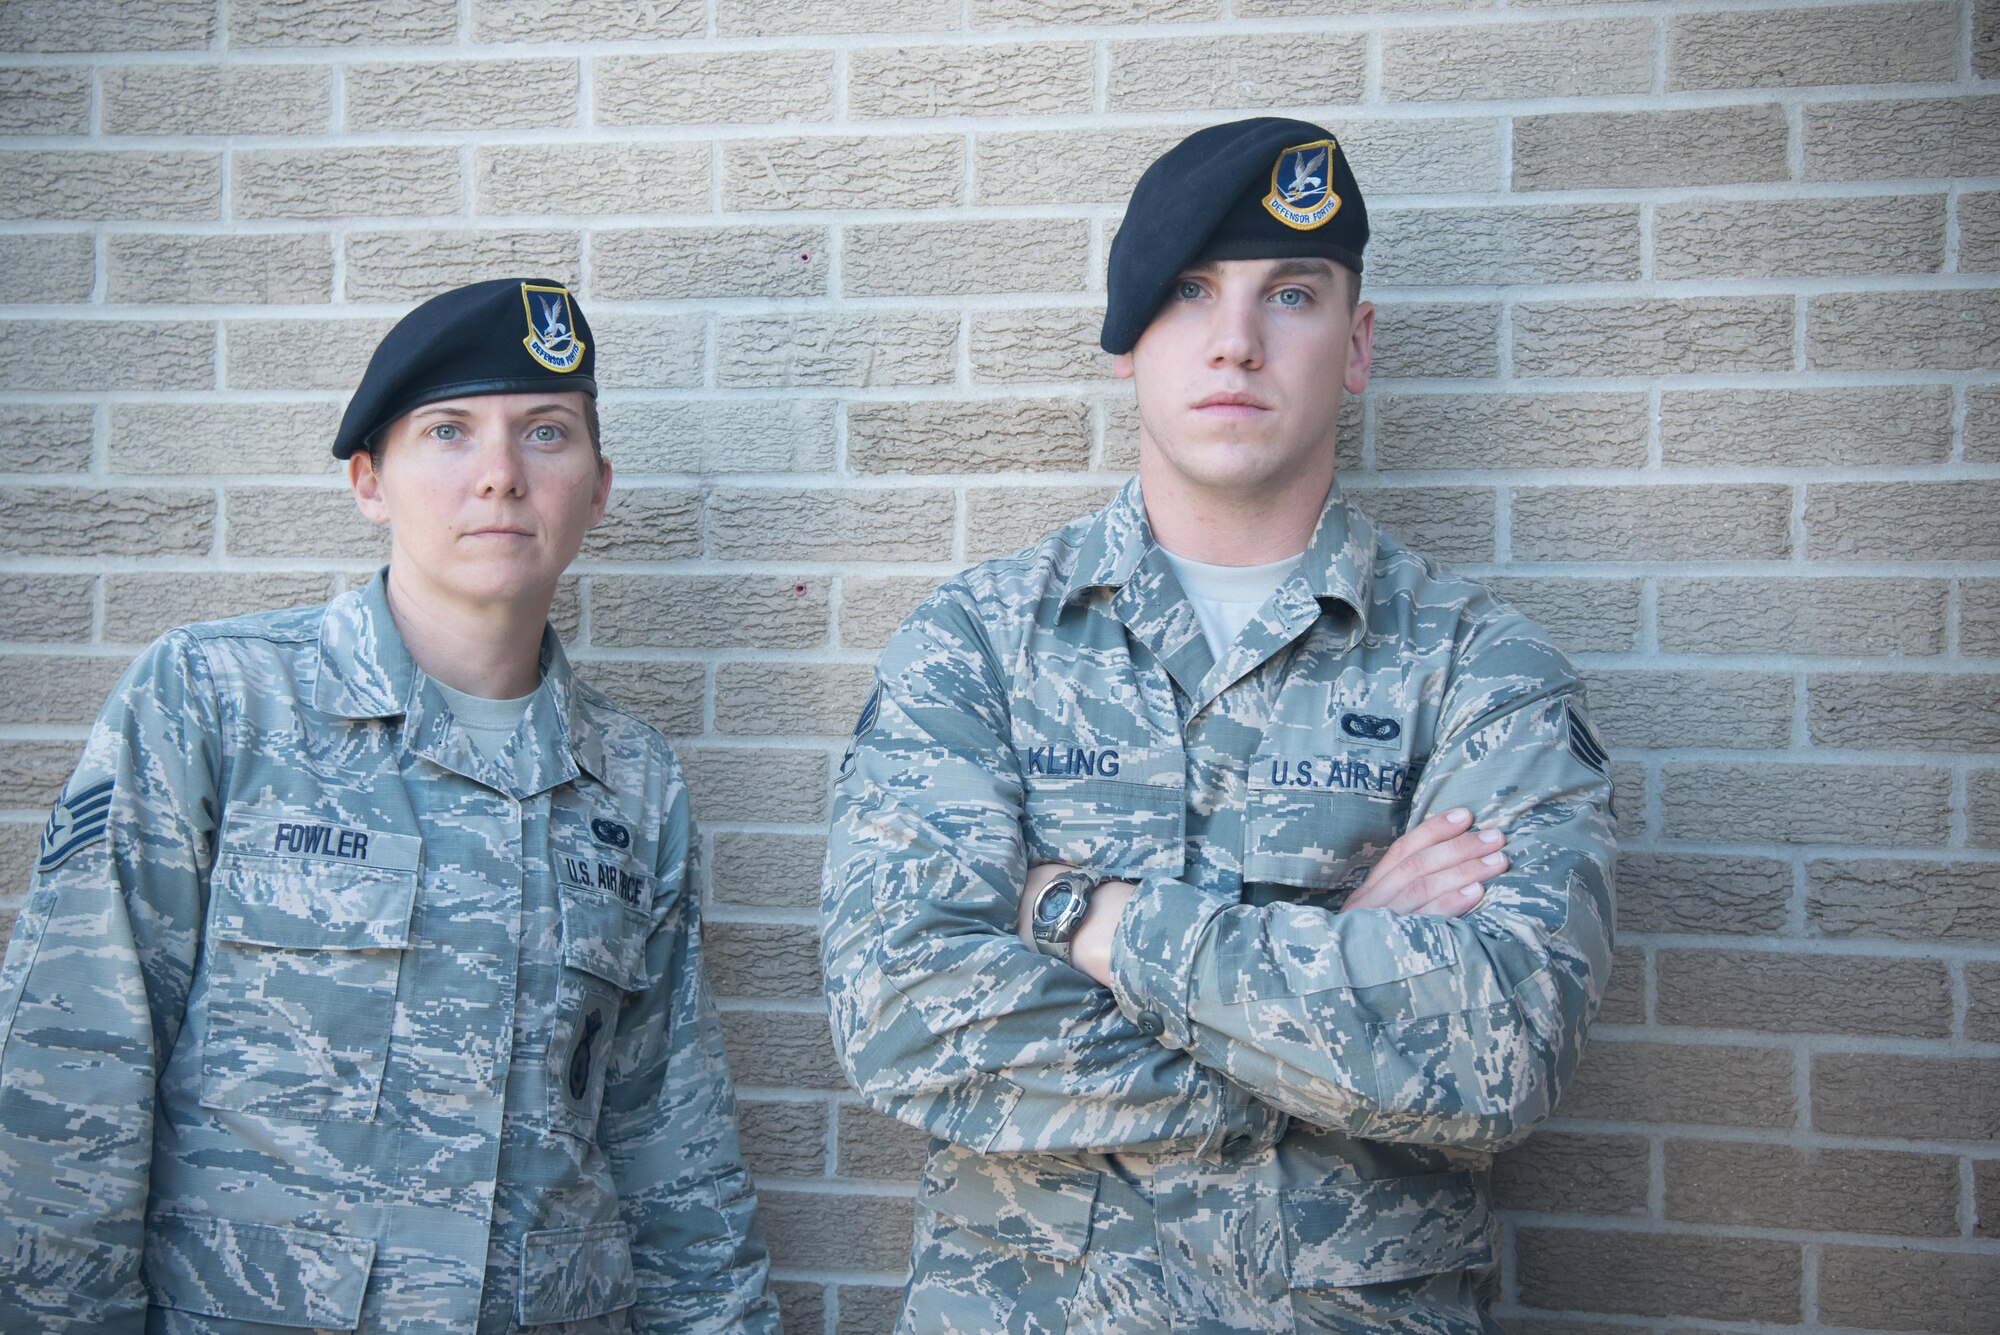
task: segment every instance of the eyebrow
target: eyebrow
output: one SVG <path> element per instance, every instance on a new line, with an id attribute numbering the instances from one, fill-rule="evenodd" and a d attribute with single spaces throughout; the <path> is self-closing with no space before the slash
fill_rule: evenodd
<path id="1" fill-rule="evenodd" d="M 1333 262 L 1321 257 L 1288 258 L 1277 264 L 1270 274 L 1271 278 L 1282 278 L 1308 276 L 1319 277 L 1331 277 L 1333 273 Z"/>
<path id="2" fill-rule="evenodd" d="M 428 415 L 453 418 L 469 418 L 473 415 L 471 411 L 460 407 L 439 405 L 427 405 L 412 411 L 412 416 Z M 556 413 L 577 417 L 582 415 L 575 409 L 560 402 L 548 402 L 531 406 L 521 411 L 523 415 L 532 415 Z"/>

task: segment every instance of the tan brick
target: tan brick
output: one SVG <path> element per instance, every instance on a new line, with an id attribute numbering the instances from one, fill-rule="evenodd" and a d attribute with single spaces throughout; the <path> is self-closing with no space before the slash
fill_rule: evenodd
<path id="1" fill-rule="evenodd" d="M 0 573 L 0 637 L 12 642 L 33 643 L 80 643 L 90 639 L 95 576 L 28 573 Z"/>
<path id="2" fill-rule="evenodd" d="M 1792 199 L 1777 201 L 1704 201 L 1660 204 L 1655 219 L 1655 272 L 1663 279 L 1772 278 L 1938 272 L 1944 261 L 1945 196 L 1936 194 L 1905 197 L 1879 196 L 1851 199 Z"/>
<path id="3" fill-rule="evenodd" d="M 965 402 L 937 401 L 850 404 L 847 409 L 849 466 L 859 472 L 986 473 L 1025 470 L 1082 471 L 1088 465 L 1091 442 L 1087 407 L 1074 399 L 1014 399 Z"/>
<path id="4" fill-rule="evenodd" d="M 533 215 L 707 213 L 710 208 L 710 148 L 705 144 L 565 143 L 481 146 L 475 156 L 475 212 L 491 215 Z"/>
<path id="5" fill-rule="evenodd" d="M 820 664 L 755 662 L 726 662 L 716 668 L 715 711 L 717 732 L 750 736 L 803 735 L 847 739 L 873 681 L 872 666 L 852 663 Z"/>
<path id="6" fill-rule="evenodd" d="M 1811 1228 L 1837 1232 L 1956 1236 L 1957 1161 L 1947 1156 L 1845 1149 L 1805 1149 L 1758 1143 L 1732 1143 L 1674 1139 L 1666 1143 L 1666 1217 L 1699 1224 L 1778 1229 Z"/>
<path id="7" fill-rule="evenodd" d="M 704 667 L 701 663 L 579 657 L 577 663 L 584 679 L 622 707 L 671 738 L 702 732 Z M 698 803 L 695 812 L 698 821 L 704 814 Z"/>
<path id="8" fill-rule="evenodd" d="M 628 576 L 596 575 L 590 585 L 592 644 L 603 647 L 732 648 L 801 649 L 823 647 L 828 640 L 830 578 L 822 576 L 800 578 L 748 575 L 710 576 Z"/>
<path id="9" fill-rule="evenodd" d="M 696 54 L 652 54 L 602 57 L 594 63 L 592 121 L 601 126 L 655 126 L 821 120 L 829 118 L 833 110 L 834 58 L 831 51 L 763 50 Z"/>
<path id="10" fill-rule="evenodd" d="M 1097 345 L 1103 319 L 1100 307 L 1080 308 L 1014 309 L 975 313 L 971 318 L 970 349 L 974 383 L 1036 383 L 1098 380 L 1109 373 L 1109 362 Z"/>
<path id="11" fill-rule="evenodd" d="M 2000 192 L 1963 194 L 1958 201 L 1959 237 L 1958 269 L 1963 272 L 1993 272 L 2000 269 Z"/>
<path id="12" fill-rule="evenodd" d="M 1969 1001 L 1966 1022 L 1966 1036 L 1976 1042 L 2000 1042 L 2000 960 L 1967 961 L 1964 967 Z M 1979 1233 L 2000 1236 L 2000 1212 L 1987 1209 L 1982 1203 Z M 1996 1174 L 2000 1174 L 2000 1159 L 1992 1164 Z"/>
<path id="13" fill-rule="evenodd" d="M 826 845 L 823 835 L 758 833 L 723 831 L 715 835 L 711 877 L 717 902 L 762 907 L 810 908 L 817 905 Z M 717 820 L 734 812 L 714 811 Z"/>
<path id="14" fill-rule="evenodd" d="M 330 219 L 351 216 L 416 216 L 457 212 L 462 201 L 457 149 L 374 146 L 350 148 L 247 150 L 233 154 L 232 208 L 238 218 Z"/>
<path id="15" fill-rule="evenodd" d="M 0 177 L 10 184 L 0 196 L 0 219 L 45 219 L 73 222 L 137 219 L 182 221 L 219 218 L 221 201 L 221 157 L 218 153 L 26 150 L 0 153 Z"/>
<path id="16" fill-rule="evenodd" d="M 830 137 L 796 136 L 780 140 L 729 140 L 723 147 L 723 207 L 727 210 L 918 208 L 951 206 L 960 202 L 964 186 L 964 143 L 960 137 L 932 136 Z"/>
<path id="17" fill-rule="evenodd" d="M 92 390 L 194 390 L 214 387 L 214 326 L 200 321 L 43 320 L 31 322 L 13 321 L 0 327 L 0 365 L 7 366 L 7 389 L 75 391 L 80 368 L 87 368 Z"/>
<path id="18" fill-rule="evenodd" d="M 1531 1307 L 1701 1317 L 1735 1321 L 1797 1322 L 1801 1315 L 1802 1253 L 1799 1244 L 1751 1239 L 1522 1227 L 1516 1239 L 1520 1300 Z"/>
<path id="19" fill-rule="evenodd" d="M 817 0 L 715 0 L 717 34 L 724 37 L 781 35 L 791 37 L 813 34 L 877 33 L 953 30 L 960 24 L 957 0 L 857 0 L 833 6 Z"/>
<path id="20" fill-rule="evenodd" d="M 388 555 L 388 531 L 360 515 L 352 495 L 343 489 L 242 487 L 229 490 L 224 500 L 228 526 L 224 549 L 231 557 L 312 559 L 317 560 L 369 559 L 385 561 Z"/>
<path id="21" fill-rule="evenodd" d="M 603 446 L 621 475 L 656 473 L 804 472 L 831 469 L 834 458 L 834 404 L 828 400 L 789 399 L 737 399 L 710 401 L 616 399 L 603 405 Z"/>
<path id="22" fill-rule="evenodd" d="M 1807 955 L 1728 950 L 1662 950 L 1655 963 L 1658 1022 L 1665 1025 L 1807 1034 L 1845 1034 L 1942 1038 L 1950 1036 L 1953 1008 L 1950 981 L 1942 961 L 1861 956 Z"/>
<path id="23" fill-rule="evenodd" d="M 47 810 L 59 795 L 83 748 L 83 741 L 34 741 L 0 740 L 0 806 Z"/>
<path id="24" fill-rule="evenodd" d="M 547 58 L 515 60 L 356 62 L 345 71 L 345 127 L 354 131 L 424 131 L 552 128 L 578 125 L 579 65 L 574 59 Z"/>
<path id="25" fill-rule="evenodd" d="M 818 1335 L 826 1329 L 828 1296 L 827 1285 L 798 1281 L 773 1280 L 770 1288 L 779 1305 L 782 1335 Z"/>
<path id="26" fill-rule="evenodd" d="M 722 1027 L 729 1068 L 738 1088 L 844 1089 L 847 1083 L 834 1058 L 824 1012 L 816 1006 L 810 1013 L 764 1009 L 722 1012 Z M 773 1193 L 761 1193 L 759 1221 L 771 1246 L 778 1246 L 768 1212 Z M 795 1253 L 779 1252 L 795 1259 Z"/>
<path id="27" fill-rule="evenodd" d="M 228 321 L 223 329 L 227 348 L 225 379 L 230 390 L 351 390 L 360 382 L 373 352 L 396 321 L 387 318 L 301 320 L 273 319 Z"/>
<path id="28" fill-rule="evenodd" d="M 1988 560 L 2000 558 L 2000 528 L 1989 521 L 2000 508 L 2000 482 L 1967 480 L 1928 482 L 1814 484 L 1807 487 L 1805 517 L 1807 557 L 1816 558 L 1938 560 Z"/>
<path id="29" fill-rule="evenodd" d="M 1544 1131 L 1530 1138 L 1523 1146 L 1498 1155 L 1493 1164 L 1492 1188 L 1494 1203 L 1502 1208 L 1543 1212 L 1598 1214 L 1644 1214 L 1648 1206 L 1649 1146 L 1643 1137 Z"/>
<path id="30" fill-rule="evenodd" d="M 1647 967 L 1643 950 L 1628 945 L 1614 950 L 1612 967 L 1596 1019 L 1599 1024 L 1644 1024 L 1646 1020 L 1646 981 Z"/>
<path id="31" fill-rule="evenodd" d="M 705 36 L 707 27 L 707 6 L 704 0 L 651 0 L 641 5 L 625 0 L 472 0 L 472 28 L 476 40 L 484 42 L 542 42 L 559 33 L 567 41 L 656 41 Z"/>
<path id="32" fill-rule="evenodd" d="M 427 230 L 351 233 L 346 241 L 345 294 L 348 300 L 414 303 L 453 288 L 507 274 L 522 274 L 574 284 L 580 269 L 580 239 L 574 231 L 470 231 Z"/>
<path id="33" fill-rule="evenodd" d="M 1921 750 L 1931 752 L 2000 750 L 2000 676 L 1981 674 L 1896 673 L 1892 674 L 1819 674 L 1808 677 L 1808 724 L 1813 743 L 1843 749 Z"/>
<path id="34" fill-rule="evenodd" d="M 1105 25 L 1123 23 L 1150 23 L 1205 20 L 1219 17 L 1218 0 L 971 0 L 970 15 L 972 27 L 1034 27 L 1070 24 Z"/>
<path id="35" fill-rule="evenodd" d="M 884 646 L 905 617 L 935 589 L 939 581 L 926 576 L 891 576 L 874 578 L 849 575 L 841 577 L 837 626 L 841 646 L 852 649 L 878 649 Z"/>
<path id="36" fill-rule="evenodd" d="M 1009 554 L 1035 543 L 1058 526 L 1103 506 L 1115 491 L 1111 486 L 1049 486 L 967 489 L 965 559 L 977 561 Z"/>
<path id="37" fill-rule="evenodd" d="M 1977 1237 L 2000 1237 L 2000 1158 L 1974 1161 L 1975 1186 L 1974 1190 L 1975 1214 L 1974 1232 Z"/>
<path id="38" fill-rule="evenodd" d="M 212 302 L 285 304 L 322 303 L 331 299 L 332 248 L 326 235 L 307 233 L 235 233 L 218 235 L 162 234 L 115 234 L 107 238 L 107 301 L 129 303 L 199 304 Z"/>
<path id="39" fill-rule="evenodd" d="M 90 468 L 94 434 L 92 410 L 86 406 L 65 406 L 30 404 L 0 405 L 0 473 L 53 473 L 86 471 Z"/>
<path id="40" fill-rule="evenodd" d="M 1355 503 L 1393 536 L 1433 559 L 1455 562 L 1491 561 L 1495 550 L 1495 497 L 1488 487 L 1349 488 L 1348 494 Z"/>
<path id="41" fill-rule="evenodd" d="M 951 492 L 936 488 L 802 492 L 788 489 L 718 489 L 709 501 L 708 518 L 712 557 L 737 560 L 942 561 L 950 557 L 954 505 Z"/>
<path id="42" fill-rule="evenodd" d="M 898 223 L 848 227 L 842 259 L 843 288 L 852 296 L 1007 294 L 1080 292 L 1087 284 L 1088 225 L 1080 220 L 1031 220 L 965 223 Z"/>
<path id="43" fill-rule="evenodd" d="M 1669 91 L 1839 84 L 1927 82 L 1952 79 L 1958 21 L 1955 7 L 1942 4 L 1802 8 L 1745 12 L 1677 14 L 1669 21 L 1667 87 Z"/>
<path id="44" fill-rule="evenodd" d="M 837 1172 L 840 1177 L 882 1179 L 906 1183 L 914 1182 L 923 1171 L 929 1138 L 920 1131 L 858 1104 L 842 1104 L 838 1111 L 837 1136 Z"/>
<path id="45" fill-rule="evenodd" d="M 104 639 L 107 643 L 144 644 L 176 626 L 322 602 L 334 594 L 332 582 L 325 574 L 269 572 L 249 573 L 114 571 L 104 575 Z"/>
<path id="46" fill-rule="evenodd" d="M 1977 0 L 1974 12 L 1972 66 L 1976 76 L 1982 78 L 2000 77 L 2000 4 L 1993 0 Z"/>
<path id="47" fill-rule="evenodd" d="M 1669 464 L 1822 465 L 1943 462 L 1950 453 L 1953 411 L 1949 386 L 1906 385 L 1795 389 L 1708 388 L 1662 393 L 1660 431 L 1664 459 Z"/>
<path id="48" fill-rule="evenodd" d="M 0 303 L 88 302 L 95 280 L 94 242 L 87 233 L 0 235 Z"/>
<path id="49" fill-rule="evenodd" d="M 1523 578 L 1510 576 L 1484 580 L 1490 588 L 1532 618 L 1567 652 L 1628 652 L 1634 647 L 1640 629 L 1642 589 L 1640 580 L 1580 578 Z"/>
<path id="50" fill-rule="evenodd" d="M 709 820 L 780 821 L 823 824 L 826 818 L 829 758 L 823 748 L 802 749 L 758 747 L 687 746 L 679 749 L 697 814 L 707 811 Z"/>
<path id="51" fill-rule="evenodd" d="M 1794 694 L 1791 674 L 1740 671 L 1716 672 L 1586 669 L 1582 675 L 1588 688 L 1592 718 L 1608 747 L 1668 748 L 1781 749 L 1790 744 Z"/>
<path id="52" fill-rule="evenodd" d="M 1807 106 L 1804 111 L 1804 176 L 1806 180 L 1853 180 L 1992 175 L 2000 171 L 2000 96 L 1873 102 L 1840 101 Z"/>
<path id="53" fill-rule="evenodd" d="M 853 118 L 930 118 L 971 115 L 990 116 L 1088 112 L 1091 108 L 1094 79 L 1092 47 L 1085 43 L 1010 43 L 989 45 L 863 47 L 848 53 L 848 115 Z"/>
<path id="54" fill-rule="evenodd" d="M 0 67 L 0 134 L 79 135 L 88 131 L 91 94 L 89 70 L 79 67 L 45 66 L 37 67 Z"/>
<path id="55" fill-rule="evenodd" d="M 1787 179 L 1788 130 L 1783 109 L 1775 104 L 1661 111 L 1577 113 L 1518 117 L 1514 122 L 1513 185 L 1520 190 L 1714 185 Z"/>
<path id="56" fill-rule="evenodd" d="M 607 312 L 592 321 L 598 342 L 597 380 L 602 389 L 692 388 L 702 385 L 706 322 L 702 316 L 656 316 Z"/>
<path id="57" fill-rule="evenodd" d="M 750 296 L 803 297 L 826 294 L 828 229 L 814 226 L 732 226 L 614 230 L 594 233 L 591 240 L 592 269 L 591 294 L 594 298 L 641 299 L 733 298 Z"/>
<path id="58" fill-rule="evenodd" d="M 1381 469 L 1484 469 L 1488 468 L 1641 467 L 1647 462 L 1649 405 L 1644 394 L 1591 393 L 1459 394 L 1384 394 L 1376 398 L 1376 464 Z"/>
<path id="59" fill-rule="evenodd" d="M 903 1294 L 900 1288 L 840 1284 L 837 1289 L 839 1300 L 839 1318 L 836 1335 L 874 1335 L 894 1328 L 900 1312 Z"/>
<path id="60" fill-rule="evenodd" d="M 0 51 L 71 51 L 82 52 L 183 50 L 209 47 L 217 8 L 207 0 L 13 0 L 0 8 Z"/>
<path id="61" fill-rule="evenodd" d="M 1367 259 L 1367 281 L 1397 286 L 1556 283 L 1637 279 L 1641 273 L 1638 206 L 1598 204 L 1560 207 L 1392 209 L 1371 214 L 1371 247 Z"/>
<path id="62" fill-rule="evenodd" d="M 455 34 L 458 6 L 455 0 L 351 0 L 331 6 L 288 0 L 233 0 L 228 10 L 230 44 L 243 47 L 384 45 L 449 42 Z"/>
<path id="63" fill-rule="evenodd" d="M 1378 13 L 1398 13 L 1489 8 L 1488 0 L 1235 0 L 1231 11 L 1239 18 L 1292 18 L 1313 15 L 1362 15 Z"/>
<path id="64" fill-rule="evenodd" d="M 1170 38 L 1108 43 L 1107 107 L 1113 111 L 1182 111 L 1189 107 L 1266 107 L 1303 105 L 1324 108 L 1363 101 L 1367 38 L 1362 33 L 1294 32 L 1218 37 Z"/>
<path id="65" fill-rule="evenodd" d="M 102 120 L 105 133 L 145 135 L 305 134 L 326 132 L 331 119 L 332 69 L 311 64 L 148 64 L 113 67 L 102 71 Z"/>
<path id="66" fill-rule="evenodd" d="M 1666 561 L 1782 558 L 1790 553 L 1791 488 L 1765 484 L 1659 485 L 1612 488 L 1590 487 L 1519 488 L 1513 496 L 1513 554 L 1516 560 Z"/>
<path id="67" fill-rule="evenodd" d="M 1636 376 L 1790 370 L 1793 364 L 1793 301 L 1787 297 L 1718 297 L 1678 299 L 1601 300 L 1564 303 L 1524 303 L 1515 310 L 1514 357 L 1516 373 L 1529 376 L 1614 375 Z"/>
<path id="68" fill-rule="evenodd" d="M 1960 581 L 1960 646 L 1962 652 L 1975 655 L 2000 655 L 2000 579 L 1982 579 L 1965 579 Z"/>
<path id="69" fill-rule="evenodd" d="M 671 487 L 615 487 L 602 522 L 586 537 L 580 555 L 585 560 L 628 560 L 657 561 L 696 556 L 701 552 L 700 521 L 700 493 L 692 489 Z"/>
<path id="70" fill-rule="evenodd" d="M 0 489 L 0 555 L 73 557 L 79 550 L 97 556 L 200 556 L 209 554 L 214 535 L 215 507 L 213 491 L 199 488 L 94 489 L 61 487 L 13 487 Z"/>
<path id="71" fill-rule="evenodd" d="M 1978 848 L 2000 848 L 2000 770 L 1974 771 L 1968 778 L 1968 844 Z"/>
<path id="72" fill-rule="evenodd" d="M 1131 384 L 1127 382 L 1112 382 L 1109 388 L 1118 397 L 1099 400 L 1096 410 L 1104 441 L 1104 450 L 1100 465 L 1104 471 L 1126 473 L 1135 472 L 1139 461 L 1140 440 L 1140 420 Z M 1351 441 L 1359 439 L 1359 428 L 1350 428 L 1350 418 L 1364 401 L 1364 397 L 1344 396 L 1338 428 L 1339 439 Z"/>
<path id="73" fill-rule="evenodd" d="M 1776 859 L 1626 851 L 1619 854 L 1617 872 L 1619 928 L 1624 932 L 1761 935 L 1781 932 L 1786 925 L 1793 882 L 1791 866 Z"/>
<path id="74" fill-rule="evenodd" d="M 1991 1140 L 2000 1136 L 2000 1062 L 1990 1058 L 1823 1052 L 1813 1054 L 1811 1072 L 1813 1128 L 1823 1133 L 1921 1140 Z"/>
<path id="75" fill-rule="evenodd" d="M 1947 586 L 1942 580 L 1855 577 L 1834 579 L 1778 578 L 1667 579 L 1659 582 L 1658 631 L 1661 650 L 1669 652 L 1863 655 L 1868 654 L 1935 655 L 1943 650 Z"/>
<path id="76" fill-rule="evenodd" d="M 780 1190 L 760 1191 L 758 1219 L 773 1256 L 787 1256 L 789 1263 L 810 1271 L 900 1271 L 906 1265 L 913 1226 L 913 1204 L 909 1197 L 795 1192 Z"/>
<path id="77" fill-rule="evenodd" d="M 1489 378 L 1499 374 L 1499 312 L 1497 306 L 1461 303 L 1398 303 L 1378 306 L 1372 375 L 1378 380 L 1405 378 Z"/>
<path id="78" fill-rule="evenodd" d="M 1523 24 L 1391 29 L 1382 35 L 1381 61 L 1382 96 L 1389 100 L 1468 100 L 1646 93 L 1651 83 L 1653 23 L 1642 18 L 1605 21 L 1557 21 Z"/>
<path id="79" fill-rule="evenodd" d="M 768 390 L 781 387 L 829 386 L 867 388 L 948 384 L 954 376 L 958 317 L 949 311 L 912 311 L 881 314 L 814 313 L 718 319 L 717 338 L 718 381 L 722 386 Z"/>
<path id="80" fill-rule="evenodd" d="M 1829 1244 L 1823 1248 L 1820 1265 L 1819 1308 L 1821 1319 L 1834 1326 L 1933 1332 L 1937 1335 L 1990 1335 L 1992 1314 L 2000 1311 L 2000 1264 L 1991 1252 L 1951 1253 Z"/>
<path id="81" fill-rule="evenodd" d="M 1499 190 L 1503 158 L 1498 121 L 1488 118 L 1360 121 L 1334 126 L 1363 191 L 1391 189 L 1398 195 Z"/>
<path id="82" fill-rule="evenodd" d="M 759 1180 L 779 1176 L 818 1177 L 825 1173 L 828 1106 L 823 1102 L 743 1100 L 737 1106 L 740 1140 L 747 1166 Z M 716 957 L 712 947 L 707 955 L 711 963 Z M 709 934 L 711 948 L 716 931 L 712 927 Z"/>
<path id="83" fill-rule="evenodd" d="M 0 824 L 0 873 L 10 886 L 19 888 L 10 896 L 17 904 L 25 902 L 25 893 L 39 853 L 43 821 L 20 821 Z M 16 908 L 0 909 L 0 944 L 10 937 L 16 917 Z"/>
<path id="84" fill-rule="evenodd" d="M 1807 918 L 1810 925 L 1824 935 L 1898 939 L 1915 942 L 2000 940 L 2000 865 L 1980 862 L 1959 863 L 1894 859 L 1842 859 L 1808 862 Z"/>
<path id="85" fill-rule="evenodd" d="M 817 935 L 814 927 L 796 924 L 750 923 L 711 920 L 705 925 L 704 962 L 718 997 L 819 999 L 823 990 L 817 955 Z"/>
<path id="86" fill-rule="evenodd" d="M 2000 386 L 1971 386 L 1966 391 L 1966 419 L 1964 431 L 1964 456 L 1970 462 L 2000 462 Z"/>
<path id="87" fill-rule="evenodd" d="M 1945 770 L 1904 766 L 1685 762 L 1666 765 L 1663 804 L 1668 834 L 1676 837 L 1766 842 L 1917 847 L 1944 843 L 1950 832 L 1950 774 Z"/>
<path id="88" fill-rule="evenodd" d="M 2000 290 L 1950 292 L 1837 294 L 1810 297 L 1807 306 L 1807 360 L 1813 369 L 1902 370 L 1933 372 L 1951 370 L 1983 371 L 2000 362 Z M 1857 321 L 1868 322 L 1866 331 L 1854 327 Z"/>
<path id="89" fill-rule="evenodd" d="M 0 725 L 22 725 L 38 727 L 88 724 L 96 717 L 107 696 L 129 664 L 130 655 L 97 653 L 85 655 L 0 654 Z"/>
<path id="90" fill-rule="evenodd" d="M 109 434 L 109 468 L 114 473 L 192 475 L 255 475 L 278 474 L 334 475 L 340 467 L 329 452 L 340 418 L 340 405 L 324 403 L 181 403 L 113 405 Z"/>

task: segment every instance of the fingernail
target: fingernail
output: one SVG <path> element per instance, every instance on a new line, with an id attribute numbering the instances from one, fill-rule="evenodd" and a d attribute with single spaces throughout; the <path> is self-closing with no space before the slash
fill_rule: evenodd
<path id="1" fill-rule="evenodd" d="M 1475 883 L 1475 884 L 1465 887 L 1462 893 L 1469 898 L 1477 898 L 1484 894 L 1484 885 Z"/>
<path id="2" fill-rule="evenodd" d="M 1497 868 L 1505 864 L 1505 855 L 1498 853 L 1493 853 L 1480 859 L 1481 865 Z"/>
<path id="3" fill-rule="evenodd" d="M 1446 820 L 1453 824 L 1465 824 L 1470 822 L 1473 814 L 1469 808 L 1457 808 L 1446 812 Z"/>
<path id="4" fill-rule="evenodd" d="M 1503 841 L 1504 837 L 1500 832 L 1492 830 L 1484 830 L 1479 833 L 1479 838 L 1482 843 L 1489 845 L 1498 845 Z"/>

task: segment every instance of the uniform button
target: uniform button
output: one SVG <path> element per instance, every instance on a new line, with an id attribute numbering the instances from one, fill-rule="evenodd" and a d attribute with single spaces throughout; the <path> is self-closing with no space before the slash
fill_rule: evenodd
<path id="1" fill-rule="evenodd" d="M 1157 1036 L 1164 1032 L 1164 1022 L 1158 1014 L 1150 1011 L 1143 1011 L 1136 1018 L 1136 1023 L 1141 1032 L 1149 1036 Z"/>

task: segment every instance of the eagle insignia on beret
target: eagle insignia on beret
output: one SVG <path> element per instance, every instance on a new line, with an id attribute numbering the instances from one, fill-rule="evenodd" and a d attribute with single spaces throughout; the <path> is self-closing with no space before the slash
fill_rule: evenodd
<path id="1" fill-rule="evenodd" d="M 1285 148 L 1279 155 L 1272 169 L 1271 188 L 1263 202 L 1265 209 L 1281 223 L 1298 230 L 1313 230 L 1334 217 L 1341 207 L 1342 199 L 1333 191 L 1331 164 L 1336 141 L 1325 139 Z"/>
<path id="2" fill-rule="evenodd" d="M 523 342 L 531 358 L 548 370 L 560 373 L 572 371 L 580 364 L 585 350 L 585 345 L 575 332 L 575 321 L 570 305 L 570 293 L 563 287 L 537 285 L 524 282 L 521 286 L 529 333 Z"/>

